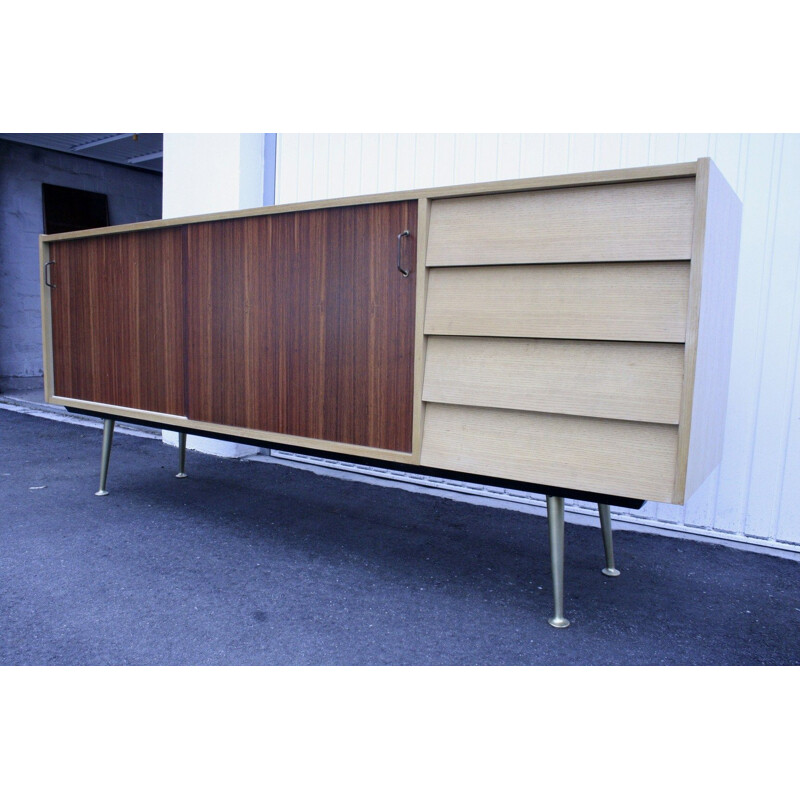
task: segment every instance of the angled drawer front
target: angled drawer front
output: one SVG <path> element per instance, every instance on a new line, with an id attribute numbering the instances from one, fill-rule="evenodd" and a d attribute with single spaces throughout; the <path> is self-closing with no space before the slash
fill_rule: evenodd
<path id="1" fill-rule="evenodd" d="M 436 404 L 429 404 L 426 411 L 422 463 L 429 466 L 606 494 L 670 502 L 677 459 L 677 426 L 598 419 L 573 416 Z"/>
<path id="2" fill-rule="evenodd" d="M 643 343 L 624 343 L 531 339 L 455 337 L 432 336 L 428 344 L 423 400 L 427 402 L 555 413 L 670 424 L 678 424 L 685 348 L 679 344 Z"/>
<path id="3" fill-rule="evenodd" d="M 425 334 L 476 336 L 500 336 L 668 342 L 685 341 L 688 298 L 689 268 L 687 262 L 660 263 L 469 267 L 430 270 L 425 325 Z"/>
<path id="4" fill-rule="evenodd" d="M 427 260 L 428 266 L 450 266 L 603 261 L 681 260 L 690 258 L 693 227 L 694 197 L 694 178 L 664 180 L 533 191 L 435 200 L 432 204 Z"/>
<path id="5" fill-rule="evenodd" d="M 428 287 L 424 328 L 427 341 L 423 390 L 425 410 L 421 459 L 425 465 L 577 490 L 668 502 L 674 498 L 678 465 L 678 441 L 689 318 L 689 291 L 695 197 L 694 177 L 443 199 L 432 201 L 427 259 Z"/>

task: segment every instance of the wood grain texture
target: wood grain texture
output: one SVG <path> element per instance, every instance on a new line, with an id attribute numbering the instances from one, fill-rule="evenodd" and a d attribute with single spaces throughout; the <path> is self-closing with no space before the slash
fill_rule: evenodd
<path id="1" fill-rule="evenodd" d="M 725 427 L 736 292 L 742 210 L 742 203 L 710 159 L 701 159 L 698 177 L 698 215 L 695 231 L 695 253 L 691 265 L 689 297 L 689 319 L 685 371 L 687 377 L 683 395 L 678 457 L 679 463 L 673 502 L 684 503 L 721 461 Z"/>
<path id="2" fill-rule="evenodd" d="M 615 261 L 683 260 L 691 257 L 694 198 L 694 178 L 657 181 L 474 196 L 432 201 L 427 266 L 448 266 Z"/>
<path id="3" fill-rule="evenodd" d="M 184 358 L 181 229 L 145 231 L 137 234 L 51 242 L 49 258 L 56 262 L 51 269 L 51 279 L 55 286 L 50 292 L 52 325 L 53 393 L 61 396 L 176 415 L 184 414 Z"/>
<path id="4" fill-rule="evenodd" d="M 404 452 L 412 449 L 416 280 L 416 202 L 408 202 L 336 208 L 197 224 L 188 228 L 187 273 L 188 415 L 191 419 L 281 434 Z M 406 279 L 396 270 L 397 235 L 407 228 L 413 235 L 402 240 L 403 265 L 412 272 Z"/>
<path id="5" fill-rule="evenodd" d="M 688 264 L 684 262 L 669 263 L 470 267 L 430 270 L 425 328 L 426 334 L 481 336 L 683 342 L 685 338 L 688 297 Z"/>
<path id="6" fill-rule="evenodd" d="M 432 336 L 428 342 L 423 399 L 430 402 L 492 408 L 527 410 L 593 417 L 675 424 L 679 421 L 684 359 L 683 346 L 679 344 L 635 343 Z"/>
<path id="7" fill-rule="evenodd" d="M 672 495 L 677 453 L 677 426 L 505 410 L 476 408 L 431 403 L 427 405 L 421 464 L 428 466 L 605 494 L 668 502 Z"/>

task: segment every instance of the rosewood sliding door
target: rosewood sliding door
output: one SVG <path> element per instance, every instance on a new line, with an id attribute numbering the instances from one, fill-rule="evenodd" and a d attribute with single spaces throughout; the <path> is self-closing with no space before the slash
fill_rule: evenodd
<path id="1" fill-rule="evenodd" d="M 182 234 L 178 227 L 57 241 L 50 243 L 50 294 L 52 314 L 53 388 L 56 396 L 177 415 L 184 415 L 184 356 Z"/>
<path id="2" fill-rule="evenodd" d="M 260 216 L 194 224 L 187 227 L 187 414 L 190 419 L 327 441 L 410 452 L 412 437 L 416 238 L 416 202 L 396 202 Z M 398 252 L 409 275 L 405 278 L 397 268 Z M 405 229 L 412 235 L 397 239 Z"/>

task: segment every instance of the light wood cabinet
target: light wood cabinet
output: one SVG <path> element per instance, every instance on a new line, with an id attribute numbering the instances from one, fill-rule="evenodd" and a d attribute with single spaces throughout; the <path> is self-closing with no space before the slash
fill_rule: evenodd
<path id="1" fill-rule="evenodd" d="M 740 203 L 711 162 L 702 159 L 691 177 L 674 175 L 653 179 L 432 200 L 426 265 L 429 273 L 425 323 L 427 350 L 423 397 L 426 407 L 421 460 L 423 465 L 510 477 L 528 475 L 547 485 L 682 504 L 719 461 L 725 412 L 740 219 Z"/>
<path id="2" fill-rule="evenodd" d="M 551 489 L 564 496 L 585 493 L 642 501 L 684 502 L 719 462 L 726 403 L 741 206 L 710 159 L 696 163 L 465 186 L 251 210 L 42 237 L 42 280 L 46 391 L 48 402 L 143 422 L 401 464 L 411 468 L 460 472 Z"/>
<path id="3" fill-rule="evenodd" d="M 41 237 L 41 272 L 46 400 L 106 417 L 100 493 L 104 493 L 114 419 L 345 457 L 356 461 L 397 465 L 408 471 L 539 491 L 547 495 L 555 612 L 549 624 L 566 628 L 563 602 L 564 496 L 598 501 L 606 553 L 606 576 L 615 576 L 608 504 L 640 507 L 645 500 L 683 504 L 720 462 L 726 409 L 741 211 L 739 200 L 709 158 L 694 163 L 473 185 L 266 208 Z M 184 434 L 179 477 L 183 477 Z"/>

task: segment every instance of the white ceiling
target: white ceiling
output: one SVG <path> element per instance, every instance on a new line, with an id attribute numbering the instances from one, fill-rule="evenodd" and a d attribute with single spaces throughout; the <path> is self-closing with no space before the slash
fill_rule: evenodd
<path id="1" fill-rule="evenodd" d="M 160 173 L 163 169 L 163 134 L 157 133 L 122 134 L 118 133 L 0 133 L 0 138 L 104 161 Z"/>

